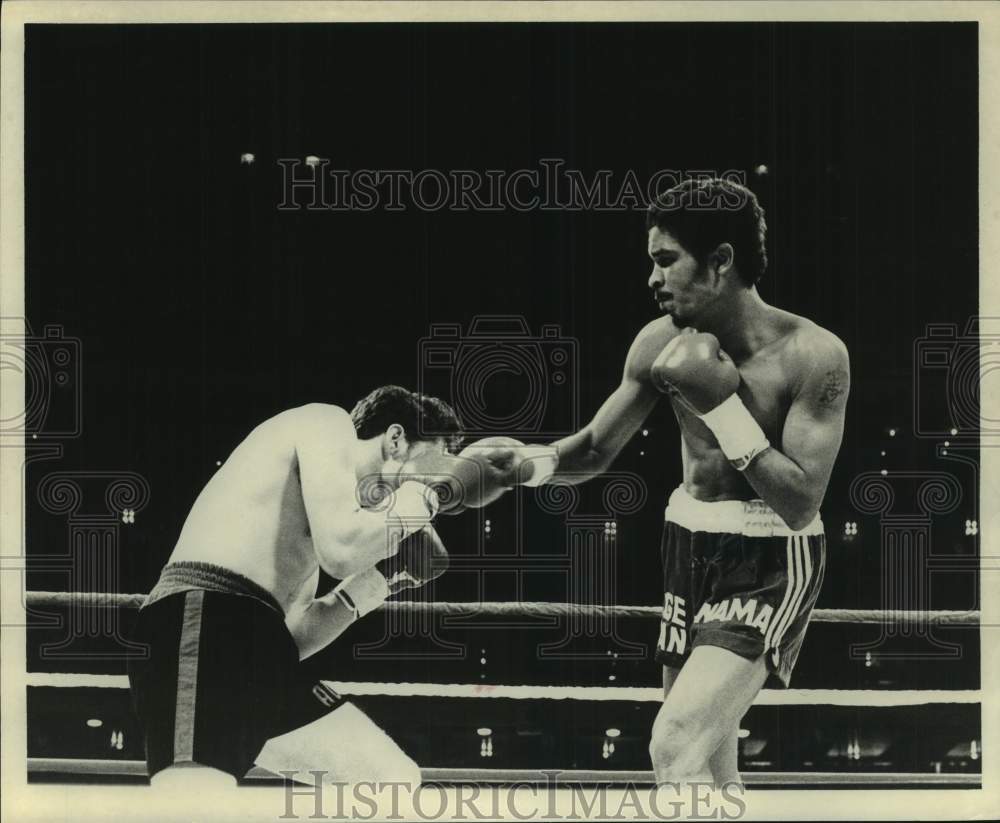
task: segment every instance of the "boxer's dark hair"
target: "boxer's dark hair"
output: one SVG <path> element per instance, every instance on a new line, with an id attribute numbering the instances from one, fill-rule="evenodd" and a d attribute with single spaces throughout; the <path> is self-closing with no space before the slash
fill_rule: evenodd
<path id="1" fill-rule="evenodd" d="M 449 451 L 456 452 L 461 442 L 461 422 L 452 407 L 438 398 L 413 392 L 399 386 L 389 385 L 378 388 L 357 402 L 350 414 L 359 439 L 367 439 L 381 435 L 394 423 L 403 427 L 407 440 L 415 442 L 445 438 Z"/>
<path id="2" fill-rule="evenodd" d="M 765 214 L 754 193 L 736 181 L 717 178 L 693 178 L 684 181 L 659 195 L 646 211 L 646 231 L 656 227 L 668 232 L 703 265 L 709 254 L 721 244 L 728 242 L 734 250 L 736 268 L 748 288 L 758 282 L 767 267 Z"/>

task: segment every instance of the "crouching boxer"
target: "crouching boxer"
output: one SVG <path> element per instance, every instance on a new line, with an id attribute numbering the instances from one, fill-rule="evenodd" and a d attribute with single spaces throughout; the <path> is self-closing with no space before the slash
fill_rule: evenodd
<path id="1" fill-rule="evenodd" d="M 148 658 L 130 663 L 129 677 L 134 707 L 145 735 L 148 770 L 153 785 L 234 784 L 255 761 L 272 769 L 325 771 L 331 783 L 390 779 L 419 784 L 418 766 L 366 716 L 320 681 L 306 677 L 299 661 L 325 647 L 352 622 L 401 589 L 422 585 L 445 571 L 448 555 L 430 523 L 439 509 L 438 495 L 426 484 L 412 480 L 458 443 L 459 422 L 451 408 L 441 401 L 392 386 L 380 388 L 358 403 L 350 414 L 336 406 L 312 404 L 282 413 L 262 423 L 238 446 L 197 498 L 168 562 L 139 613 L 133 637 L 149 646 Z M 342 582 L 325 597 L 315 598 L 319 569 Z M 382 494 L 358 496 L 373 477 Z M 420 437 L 423 431 L 445 432 L 432 438 Z"/>

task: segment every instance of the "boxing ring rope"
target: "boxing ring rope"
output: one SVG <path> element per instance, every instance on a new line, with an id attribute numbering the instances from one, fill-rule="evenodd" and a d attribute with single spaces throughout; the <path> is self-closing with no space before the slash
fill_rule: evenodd
<path id="1" fill-rule="evenodd" d="M 651 785 L 655 782 L 653 771 L 626 770 L 488 769 L 476 768 L 421 768 L 421 780 L 426 783 L 529 783 L 542 784 L 547 782 L 547 775 L 557 774 L 559 786 L 578 784 L 616 784 Z M 873 773 L 851 772 L 745 772 L 742 777 L 748 786 L 864 785 L 873 786 L 956 786 L 979 787 L 982 779 L 980 774 L 958 773 L 907 773 L 893 772 Z M 112 776 L 144 779 L 147 775 L 146 762 L 133 760 L 87 760 L 67 758 L 28 758 L 28 774 L 70 774 L 84 776 Z M 279 781 L 283 778 L 255 765 L 245 777 L 250 782 Z"/>
<path id="2" fill-rule="evenodd" d="M 655 687 L 556 686 L 422 683 L 411 682 L 387 683 L 333 681 L 322 681 L 339 694 L 350 696 L 375 696 L 492 699 L 546 699 L 592 701 L 662 702 L 663 689 Z M 846 707 L 896 707 L 948 703 L 975 704 L 981 702 L 981 692 L 977 690 L 920 690 L 762 689 L 754 706 L 823 705 Z M 129 689 L 128 677 L 121 675 L 34 672 L 26 675 L 27 685 L 33 687 Z"/>
<path id="3" fill-rule="evenodd" d="M 467 616 L 472 613 L 478 616 L 502 617 L 564 617 L 571 616 L 597 618 L 619 617 L 626 618 L 661 618 L 662 608 L 658 606 L 599 605 L 539 602 L 439 602 L 394 600 L 383 603 L 379 610 L 403 613 L 429 613 L 434 615 Z M 979 610 L 886 610 L 864 609 L 814 609 L 809 620 L 819 623 L 891 624 L 902 625 L 978 625 L 981 614 Z M 108 607 L 140 608 L 147 596 L 142 594 L 30 591 L 26 593 L 26 607 L 63 607 L 68 606 L 88 608 Z"/>
<path id="4" fill-rule="evenodd" d="M 354 696 L 427 697 L 469 699 L 546 699 L 595 701 L 661 702 L 662 689 L 654 687 L 563 686 L 415 683 L 374 683 L 323 681 L 341 695 Z M 662 608 L 655 606 L 617 606 L 538 602 L 433 602 L 396 600 L 383 603 L 381 611 L 456 616 L 661 618 Z M 754 706 L 824 705 L 844 707 L 893 707 L 938 704 L 978 704 L 982 698 L 980 690 L 930 690 L 762 689 Z M 749 786 L 863 785 L 874 786 L 981 786 L 982 776 L 977 773 L 871 773 L 849 772 L 747 772 L 743 777 Z M 833 623 L 956 626 L 978 626 L 982 612 L 978 610 L 915 610 L 813 609 L 812 622 Z M 28 758 L 28 774 L 94 775 L 145 779 L 147 769 L 143 761 Z M 140 608 L 147 595 L 140 594 L 28 591 L 25 597 L 26 607 Z M 428 768 L 421 770 L 424 782 L 483 783 L 544 782 L 546 770 Z M 28 687 L 129 689 L 127 676 L 62 672 L 31 672 L 26 675 Z M 563 784 L 653 784 L 652 771 L 552 770 Z M 281 779 L 257 766 L 246 776 L 250 782 Z"/>

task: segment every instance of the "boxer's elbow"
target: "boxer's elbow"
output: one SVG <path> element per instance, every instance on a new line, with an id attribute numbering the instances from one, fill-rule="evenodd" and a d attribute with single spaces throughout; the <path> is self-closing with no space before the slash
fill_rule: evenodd
<path id="1" fill-rule="evenodd" d="M 784 517 L 786 524 L 794 531 L 799 531 L 807 527 L 814 519 L 818 513 L 818 509 L 808 509 L 797 511 Z"/>
<path id="2" fill-rule="evenodd" d="M 818 514 L 821 500 L 808 493 L 801 493 L 787 503 L 783 511 L 779 511 L 786 524 L 794 531 L 802 530 L 811 524 Z"/>
<path id="3" fill-rule="evenodd" d="M 344 579 L 371 566 L 384 555 L 384 548 L 378 552 L 365 551 L 369 536 L 362 529 L 342 528 L 333 533 L 318 536 L 314 535 L 314 548 L 318 563 L 325 573 L 337 579 Z M 384 530 L 380 535 L 384 547 L 385 537 Z M 370 558 L 369 555 L 377 555 Z"/>
<path id="4" fill-rule="evenodd" d="M 336 541 L 314 541 L 314 547 L 319 565 L 325 573 L 336 579 L 344 579 L 355 572 L 350 550 Z"/>

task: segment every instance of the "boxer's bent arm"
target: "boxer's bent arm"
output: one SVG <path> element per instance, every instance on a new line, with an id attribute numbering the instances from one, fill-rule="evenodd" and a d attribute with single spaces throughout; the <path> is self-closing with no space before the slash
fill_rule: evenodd
<path id="1" fill-rule="evenodd" d="M 285 413 L 293 436 L 300 474 L 303 498 L 317 560 L 322 568 L 333 577 L 343 579 L 395 554 L 400 540 L 407 534 L 425 525 L 411 516 L 405 522 L 391 510 L 364 510 L 358 501 L 357 484 L 352 455 L 357 439 L 353 423 L 346 411 L 337 407 L 320 404 L 311 404 Z"/>
<path id="2" fill-rule="evenodd" d="M 825 332 L 813 339 L 809 347 L 809 355 L 812 365 L 796 395 L 786 418 L 781 437 L 781 449 L 770 448 L 755 458 L 744 473 L 751 485 L 792 529 L 801 529 L 808 525 L 818 513 L 841 444 L 850 379 L 848 354 L 842 343 L 831 334 Z"/>
<path id="3" fill-rule="evenodd" d="M 300 660 L 307 658 L 326 647 L 357 620 L 356 612 L 348 607 L 331 592 L 321 598 L 314 599 L 289 610 L 286 616 L 286 624 L 299 649 Z"/>
<path id="4" fill-rule="evenodd" d="M 649 367 L 664 343 L 642 332 L 633 344 L 627 357 L 622 382 L 602 405 L 592 420 L 580 431 L 553 444 L 558 454 L 558 468 L 550 483 L 577 484 L 605 472 L 651 412 L 660 396 L 649 380 Z"/>

